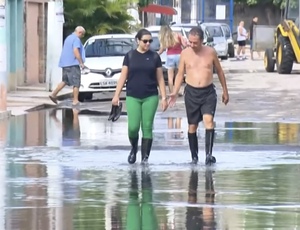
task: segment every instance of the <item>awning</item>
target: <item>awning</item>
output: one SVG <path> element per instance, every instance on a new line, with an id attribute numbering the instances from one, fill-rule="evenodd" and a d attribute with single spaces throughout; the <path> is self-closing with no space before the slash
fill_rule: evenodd
<path id="1" fill-rule="evenodd" d="M 163 14 L 168 15 L 177 15 L 177 11 L 173 8 L 169 6 L 160 5 L 154 4 L 149 4 L 149 5 L 141 9 L 142 12 L 153 13 Z"/>

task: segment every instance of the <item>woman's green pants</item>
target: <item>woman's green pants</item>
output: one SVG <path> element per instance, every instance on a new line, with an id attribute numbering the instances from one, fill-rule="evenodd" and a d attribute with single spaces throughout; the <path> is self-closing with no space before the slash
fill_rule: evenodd
<path id="1" fill-rule="evenodd" d="M 153 133 L 153 125 L 155 114 L 157 110 L 159 99 L 160 98 L 156 95 L 141 99 L 128 96 L 126 98 L 126 105 L 128 120 L 128 134 L 129 138 L 137 138 L 141 127 L 142 131 L 143 138 L 148 139 L 152 139 Z"/>

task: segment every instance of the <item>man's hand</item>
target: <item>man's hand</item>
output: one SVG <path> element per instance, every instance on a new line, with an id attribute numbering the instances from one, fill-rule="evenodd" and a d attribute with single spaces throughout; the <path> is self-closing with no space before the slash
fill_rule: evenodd
<path id="1" fill-rule="evenodd" d="M 169 102 L 168 103 L 170 107 L 172 107 L 176 104 L 177 96 L 177 95 L 173 93 L 169 95 Z"/>
<path id="2" fill-rule="evenodd" d="M 223 91 L 222 97 L 222 101 L 226 106 L 229 101 L 229 97 L 227 89 L 226 91 Z"/>
<path id="3" fill-rule="evenodd" d="M 84 63 L 80 64 L 80 67 L 83 71 L 83 69 L 88 68 L 83 64 Z"/>

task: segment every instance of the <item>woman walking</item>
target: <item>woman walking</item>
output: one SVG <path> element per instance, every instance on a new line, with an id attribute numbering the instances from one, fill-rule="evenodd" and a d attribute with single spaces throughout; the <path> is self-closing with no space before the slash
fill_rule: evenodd
<path id="1" fill-rule="evenodd" d="M 128 161 L 131 165 L 136 162 L 136 155 L 138 151 L 139 129 L 142 128 L 142 143 L 141 147 L 142 163 L 146 163 L 149 157 L 152 145 L 153 131 L 153 125 L 155 114 L 157 110 L 159 99 L 157 85 L 159 88 L 161 93 L 162 99 L 161 103 L 163 112 L 167 109 L 167 102 L 165 86 L 162 69 L 162 65 L 160 57 L 156 52 L 150 50 L 150 44 L 153 40 L 150 32 L 146 29 L 142 29 L 137 32 L 136 38 L 138 45 L 137 49 L 131 51 L 126 54 L 124 58 L 121 75 L 116 88 L 115 94 L 112 100 L 113 105 L 119 105 L 119 96 L 126 81 L 126 106 L 128 118 L 128 134 L 132 149 L 128 157 Z"/>
<path id="2" fill-rule="evenodd" d="M 175 70 L 178 68 L 180 56 L 182 49 L 186 47 L 187 46 L 187 42 L 181 34 L 173 32 L 171 28 L 168 26 L 161 26 L 160 33 L 159 31 L 159 36 L 160 46 L 159 55 L 164 52 L 167 48 L 167 52 L 166 67 L 168 70 L 168 80 L 169 92 L 172 93 L 173 88 L 174 84 Z"/>

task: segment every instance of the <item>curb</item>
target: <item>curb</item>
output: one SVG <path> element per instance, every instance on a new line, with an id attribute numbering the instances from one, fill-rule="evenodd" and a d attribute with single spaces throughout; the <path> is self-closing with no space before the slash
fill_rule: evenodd
<path id="1" fill-rule="evenodd" d="M 70 98 L 73 97 L 73 93 L 71 92 L 69 93 L 68 93 L 57 96 L 57 100 L 62 101 Z"/>
<path id="2" fill-rule="evenodd" d="M 3 111 L 1 112 L 0 113 L 0 120 L 5 119 L 7 119 L 11 117 L 11 111 Z"/>
<path id="3" fill-rule="evenodd" d="M 31 112 L 38 111 L 46 109 L 54 108 L 56 107 L 55 105 L 45 104 L 40 104 L 42 105 L 38 105 L 24 111 L 29 112 Z"/>
<path id="4" fill-rule="evenodd" d="M 254 69 L 250 69 L 252 70 L 246 69 L 225 69 L 223 70 L 225 74 L 238 73 L 244 74 L 251 73 L 268 73 L 264 70 L 258 69 L 260 70 Z"/>

